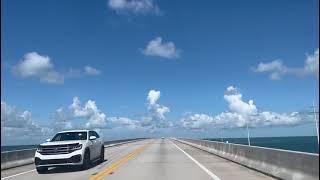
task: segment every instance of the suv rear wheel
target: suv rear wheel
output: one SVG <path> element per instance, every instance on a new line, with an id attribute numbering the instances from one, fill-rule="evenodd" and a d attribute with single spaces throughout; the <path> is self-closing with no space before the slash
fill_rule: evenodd
<path id="1" fill-rule="evenodd" d="M 36 167 L 37 172 L 40 174 L 44 173 L 49 169 L 46 167 Z"/>
<path id="2" fill-rule="evenodd" d="M 90 154 L 89 150 L 86 150 L 84 155 L 83 160 L 82 169 L 85 170 L 89 168 L 90 164 Z"/>
<path id="3" fill-rule="evenodd" d="M 103 147 L 102 145 L 100 154 L 100 158 L 99 162 L 102 163 L 104 162 L 104 145 Z"/>

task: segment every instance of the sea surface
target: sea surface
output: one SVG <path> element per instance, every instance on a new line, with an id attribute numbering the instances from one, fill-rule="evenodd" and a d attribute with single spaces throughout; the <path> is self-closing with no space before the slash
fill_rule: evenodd
<path id="1" fill-rule="evenodd" d="M 39 146 L 37 145 L 18 145 L 16 146 L 1 146 L 1 152 L 8 151 L 16 150 L 27 149 L 36 148 Z"/>
<path id="2" fill-rule="evenodd" d="M 18 150 L 25 149 L 37 148 L 39 146 L 37 145 L 17 145 L 15 146 L 1 146 L 1 152 L 8 151 Z M 129 140 L 133 140 L 144 139 L 146 138 L 136 138 L 134 139 L 129 139 L 113 140 L 104 142 L 105 145 L 111 144 L 124 142 Z"/>
<path id="3" fill-rule="evenodd" d="M 254 137 L 250 138 L 250 143 L 252 146 L 256 146 L 272 148 L 288 150 L 305 152 L 314 153 L 319 153 L 319 150 L 318 141 L 316 136 L 299 136 L 295 137 Z M 223 138 L 224 142 L 228 141 L 229 143 L 242 144 L 247 145 L 248 143 L 248 139 L 246 138 Z M 210 138 L 206 138 L 206 140 L 217 141 L 222 141 L 222 139 Z"/>
<path id="4" fill-rule="evenodd" d="M 296 151 L 315 153 L 319 153 L 319 148 L 317 138 L 316 136 L 299 136 L 297 137 L 254 137 L 250 138 L 251 145 L 254 146 L 266 147 L 280 149 Z M 1 146 L 1 152 L 5 151 L 20 150 L 22 149 L 37 148 L 38 145 L 22 145 L 18 146 Z M 223 138 L 224 142 L 228 141 L 229 143 L 242 144 L 246 145 L 249 143 L 248 142 L 247 138 Z M 212 138 L 206 138 L 206 140 L 217 141 L 222 141 L 222 139 Z M 115 141 L 105 142 L 105 144 L 122 142 L 120 141 L 122 140 L 117 140 Z"/>

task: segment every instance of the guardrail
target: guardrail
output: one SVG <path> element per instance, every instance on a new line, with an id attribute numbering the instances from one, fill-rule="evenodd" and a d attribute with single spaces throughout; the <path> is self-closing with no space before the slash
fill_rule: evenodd
<path id="1" fill-rule="evenodd" d="M 19 166 L 33 163 L 34 161 L 34 157 L 36 149 L 37 148 L 33 148 L 31 149 L 15 150 L 11 151 L 1 152 L 1 170 Z"/>
<path id="2" fill-rule="evenodd" d="M 258 171 L 271 176 L 281 179 L 299 180 L 306 179 L 311 180 L 315 179 L 319 179 L 319 155 L 317 154 L 300 152 L 268 148 L 235 144 L 210 141 L 206 140 L 182 139 L 172 139 L 174 140 L 197 148 L 224 158 Z"/>
<path id="3" fill-rule="evenodd" d="M 9 169 L 12 168 L 25 165 L 34 163 L 34 157 L 36 149 L 37 148 L 34 148 L 30 149 L 26 149 L 9 151 L 1 152 L 1 170 Z M 144 138 L 139 138 L 135 139 L 128 139 L 122 140 L 110 141 L 111 143 L 108 141 L 103 143 L 108 145 L 104 145 L 105 148 L 113 147 L 114 146 L 118 146 L 123 144 L 130 143 L 146 139 Z M 120 142 L 118 143 L 113 143 L 115 142 Z"/>

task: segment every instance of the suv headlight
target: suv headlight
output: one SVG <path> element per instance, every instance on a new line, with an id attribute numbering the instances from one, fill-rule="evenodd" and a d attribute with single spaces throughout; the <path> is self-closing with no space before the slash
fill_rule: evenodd
<path id="1" fill-rule="evenodd" d="M 42 152 L 43 150 L 41 146 L 38 146 L 38 147 L 36 151 L 38 152 Z"/>
<path id="2" fill-rule="evenodd" d="M 82 144 L 77 144 L 79 145 L 71 146 L 69 150 L 72 151 L 78 150 L 82 148 Z"/>

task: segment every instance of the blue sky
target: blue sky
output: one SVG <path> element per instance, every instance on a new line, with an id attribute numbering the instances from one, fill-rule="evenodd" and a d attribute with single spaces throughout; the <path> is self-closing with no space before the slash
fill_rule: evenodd
<path id="1" fill-rule="evenodd" d="M 23 142 L 23 138 L 30 139 L 35 136 L 29 130 L 33 128 L 40 132 L 41 138 L 32 140 L 36 142 L 43 140 L 44 126 L 48 135 L 58 129 L 65 129 L 66 125 L 54 127 L 60 119 L 55 116 L 57 109 L 62 108 L 66 118 L 62 122 L 72 124 L 72 128 L 97 128 L 108 139 L 113 139 L 137 136 L 188 136 L 193 137 L 218 136 L 217 130 L 225 125 L 224 135 L 230 137 L 243 137 L 246 133 L 243 127 L 243 119 L 248 119 L 253 114 L 260 120 L 252 119 L 252 136 L 315 135 L 315 129 L 310 118 L 302 114 L 289 116 L 294 112 L 309 111 L 313 101 L 316 97 L 316 86 L 319 61 L 318 54 L 319 43 L 318 1 L 314 0 L 274 1 L 209 1 L 196 2 L 192 1 L 142 0 L 133 1 L 125 0 L 68 1 L 38 0 L 26 1 L 6 0 L 2 2 L 2 82 L 1 111 L 6 110 L 6 116 L 0 117 L 3 122 L 8 144 L 15 134 L 24 135 L 14 141 L 18 143 Z M 90 111 L 85 106 L 89 100 L 94 101 L 96 105 Z M 240 118 L 220 117 L 222 112 L 228 112 Z M 69 108 L 73 104 L 76 96 L 82 103 L 76 108 Z M 31 113 L 31 117 L 21 117 L 24 111 Z M 227 101 L 230 94 L 236 101 Z M 268 119 L 263 112 L 272 112 Z M 148 122 L 146 126 L 140 124 L 144 119 Z M 118 121 L 113 117 L 121 117 L 123 121 Z M 14 125 L 26 123 L 24 127 Z M 251 98 L 254 104 L 250 107 Z M 85 114 L 77 114 L 78 110 Z M 266 118 L 273 123 L 268 124 Z M 150 98 L 156 101 L 152 104 Z M 241 111 L 248 106 L 247 111 Z M 306 63 L 309 57 L 310 64 Z M 152 96 L 151 89 L 155 92 Z"/>

